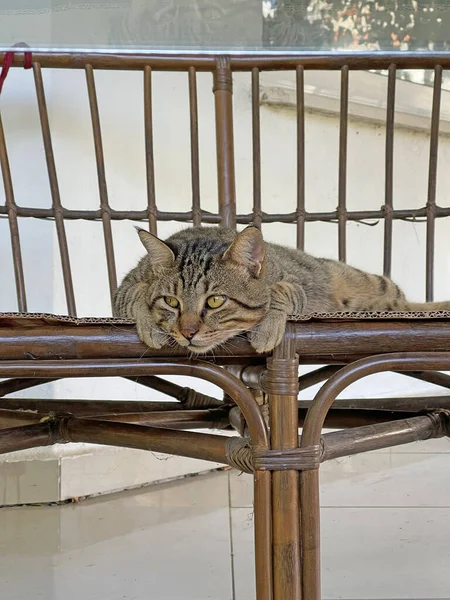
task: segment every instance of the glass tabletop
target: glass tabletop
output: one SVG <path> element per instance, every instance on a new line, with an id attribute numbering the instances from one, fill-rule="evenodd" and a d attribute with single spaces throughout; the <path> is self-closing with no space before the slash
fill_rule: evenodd
<path id="1" fill-rule="evenodd" d="M 143 51 L 160 50 L 169 51 L 190 50 L 235 52 L 244 50 L 257 52 L 278 51 L 370 50 L 397 51 L 414 50 L 419 51 L 448 50 L 450 45 L 450 1 L 405 0 L 262 0 L 92 0 L 88 2 L 65 0 L 0 0 L 0 49 L 5 50 L 18 42 L 25 42 L 34 50 L 111 51 Z"/>

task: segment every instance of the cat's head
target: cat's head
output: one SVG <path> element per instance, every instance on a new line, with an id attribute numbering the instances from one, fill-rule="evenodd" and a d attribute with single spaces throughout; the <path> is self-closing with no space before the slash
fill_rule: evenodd
<path id="1" fill-rule="evenodd" d="M 255 326 L 268 311 L 270 300 L 270 289 L 265 280 L 265 249 L 261 232 L 255 227 L 248 227 L 239 234 L 226 240 L 218 236 L 202 236 L 200 229 L 198 236 L 192 235 L 176 242 L 164 242 L 146 231 L 139 229 L 139 236 L 149 255 L 149 285 L 146 300 L 153 322 L 180 345 L 194 352 L 202 353 L 222 344 L 227 340 Z"/>

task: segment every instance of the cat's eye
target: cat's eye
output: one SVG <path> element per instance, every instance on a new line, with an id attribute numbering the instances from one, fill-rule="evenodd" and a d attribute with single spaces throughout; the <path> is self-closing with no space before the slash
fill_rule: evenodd
<path id="1" fill-rule="evenodd" d="M 178 308 L 180 304 L 176 297 L 170 296 L 165 296 L 164 301 L 165 299 L 166 304 L 173 308 Z"/>
<path id="2" fill-rule="evenodd" d="M 226 296 L 220 295 L 209 296 L 206 302 L 207 307 L 214 309 L 222 306 L 226 300 Z"/>

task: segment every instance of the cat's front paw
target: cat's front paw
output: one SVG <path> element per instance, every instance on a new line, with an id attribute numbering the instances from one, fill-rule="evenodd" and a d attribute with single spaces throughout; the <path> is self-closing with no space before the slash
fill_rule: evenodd
<path id="1" fill-rule="evenodd" d="M 139 338 L 144 344 L 153 349 L 159 349 L 167 342 L 167 335 L 159 330 L 149 316 L 141 316 L 136 321 L 136 326 Z"/>
<path id="2" fill-rule="evenodd" d="M 277 346 L 281 343 L 285 332 L 286 324 L 286 315 L 280 312 L 270 311 L 257 326 L 254 327 L 249 333 L 250 342 L 253 348 L 259 353 L 264 353 L 272 351 Z"/>

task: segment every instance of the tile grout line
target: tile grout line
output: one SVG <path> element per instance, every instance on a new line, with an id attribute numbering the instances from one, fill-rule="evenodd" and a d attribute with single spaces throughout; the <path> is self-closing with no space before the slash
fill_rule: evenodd
<path id="1" fill-rule="evenodd" d="M 231 489 L 230 474 L 230 470 L 227 477 L 228 483 L 228 503 L 229 525 L 230 547 L 230 558 L 231 578 L 231 582 L 232 600 L 236 600 L 235 572 L 235 568 L 234 557 L 235 559 L 234 550 L 233 530 L 232 523 Z"/>
<path id="2" fill-rule="evenodd" d="M 450 505 L 321 505 L 319 509 L 334 509 L 351 510 L 355 509 L 360 510 L 372 510 L 370 509 L 382 510 L 415 509 L 413 510 L 422 509 L 431 509 L 448 510 L 450 509 Z M 232 507 L 235 509 L 253 509 L 252 504 Z"/>
<path id="3" fill-rule="evenodd" d="M 413 510 L 422 509 L 439 509 L 450 510 L 450 505 L 321 505 L 320 508 L 323 509 L 336 509 L 351 510 L 355 509 L 362 510 L 372 510 L 370 509 L 382 510 L 415 509 Z"/>

